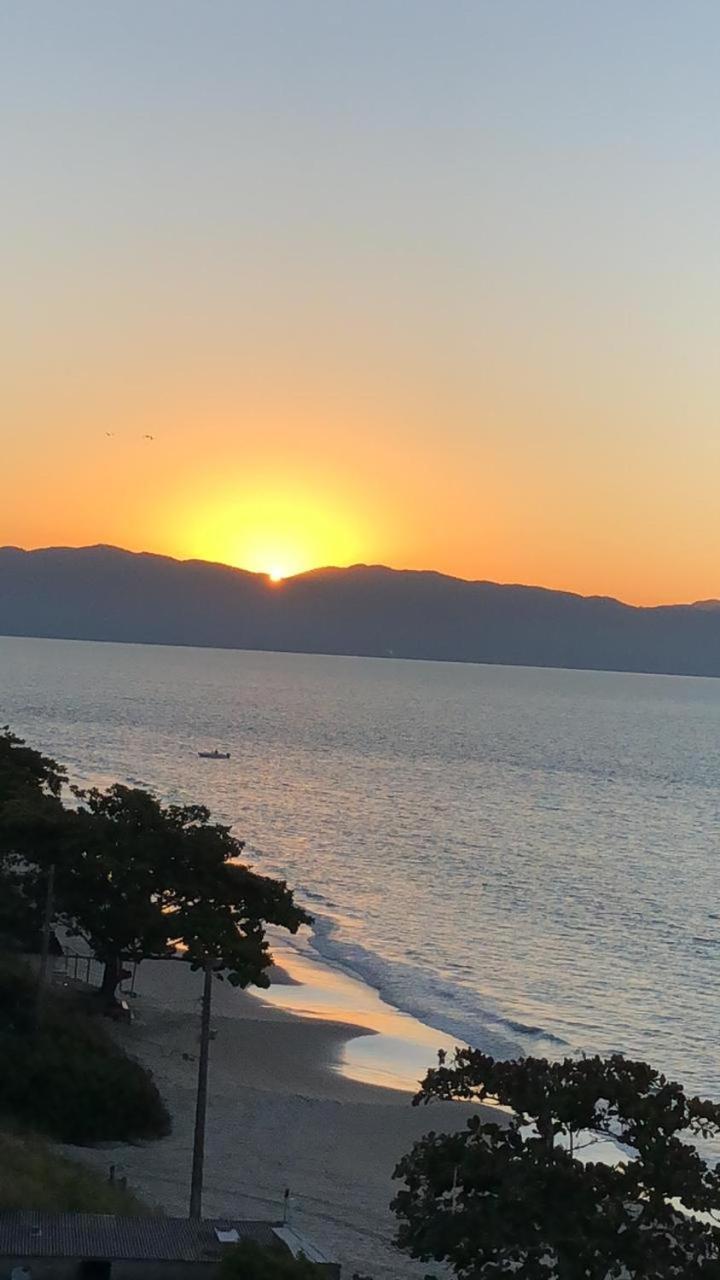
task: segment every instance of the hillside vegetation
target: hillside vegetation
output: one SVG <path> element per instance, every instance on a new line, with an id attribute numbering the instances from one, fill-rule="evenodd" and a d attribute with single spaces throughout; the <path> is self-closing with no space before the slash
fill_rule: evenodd
<path id="1" fill-rule="evenodd" d="M 41 1029 L 35 1032 L 33 1021 L 35 985 L 31 973 L 16 961 L 0 960 L 0 1119 L 38 1131 L 59 1141 L 81 1145 L 101 1141 L 126 1141 L 162 1137 L 170 1131 L 170 1118 L 149 1071 L 126 1055 L 99 1018 L 85 1013 L 79 996 L 49 991 Z"/>
<path id="2" fill-rule="evenodd" d="M 150 1212 L 136 1196 L 116 1183 L 111 1183 L 97 1173 L 61 1156 L 39 1137 L 0 1131 L 0 1210 L 32 1208 L 37 1210 L 85 1212 L 139 1216 Z"/>

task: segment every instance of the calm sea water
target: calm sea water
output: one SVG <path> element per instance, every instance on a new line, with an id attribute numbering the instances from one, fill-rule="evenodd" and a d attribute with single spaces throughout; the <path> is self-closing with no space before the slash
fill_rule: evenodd
<path id="1" fill-rule="evenodd" d="M 367 979 L 394 1005 L 497 1055 L 619 1050 L 651 1060 L 695 1089 L 720 1099 L 720 681 L 0 638 L 0 717 L 84 779 L 141 783 L 167 798 L 207 802 L 217 816 L 234 823 L 258 869 L 285 875 L 317 917 L 313 942 L 318 951 Z M 233 753 L 229 763 L 200 762 L 196 752 L 216 745 Z"/>

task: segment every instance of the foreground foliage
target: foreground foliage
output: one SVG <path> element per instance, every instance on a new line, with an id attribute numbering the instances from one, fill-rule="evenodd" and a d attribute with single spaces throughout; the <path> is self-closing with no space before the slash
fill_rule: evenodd
<path id="1" fill-rule="evenodd" d="M 34 1028 L 34 978 L 26 968 L 6 962 L 0 965 L 0 1114 L 60 1141 L 81 1145 L 101 1141 L 126 1141 L 162 1137 L 170 1131 L 170 1118 L 149 1072 L 137 1062 L 127 1057 L 97 1018 L 89 1017 L 71 998 L 53 993 L 39 1032 Z"/>
<path id="2" fill-rule="evenodd" d="M 221 1264 L 220 1271 L 221 1280 L 322 1280 L 323 1272 L 321 1268 L 310 1262 L 302 1255 L 297 1259 L 283 1249 L 265 1249 L 253 1241 L 244 1241 L 228 1250 Z"/>
<path id="3" fill-rule="evenodd" d="M 463 1280 L 512 1276 L 530 1280 L 604 1280 L 653 1276 L 657 1280 L 694 1276 L 715 1280 L 720 1276 L 720 1232 L 712 1222 L 680 1212 L 678 1207 L 720 1216 L 720 1175 L 701 1160 L 691 1140 L 720 1136 L 720 1106 L 689 1096 L 648 1065 L 617 1056 L 550 1063 L 540 1058 L 503 1063 L 470 1049 L 457 1051 L 450 1067 L 441 1054 L 440 1065 L 428 1073 L 415 1102 L 458 1099 L 497 1103 L 510 1110 L 507 1123 L 473 1115 L 464 1131 L 446 1134 L 432 1132 L 416 1143 L 394 1174 L 406 1183 L 392 1204 L 400 1222 L 397 1243 L 418 1259 L 446 1261 Z M 590 1160 L 592 1142 L 607 1137 L 622 1145 L 618 1164 Z"/>
<path id="4" fill-rule="evenodd" d="M 61 1156 L 36 1135 L 0 1132 L 0 1210 L 19 1209 L 33 1209 L 58 1212 L 78 1212 L 140 1216 L 150 1212 L 135 1195 L 117 1184 L 112 1184 L 103 1176 Z"/>

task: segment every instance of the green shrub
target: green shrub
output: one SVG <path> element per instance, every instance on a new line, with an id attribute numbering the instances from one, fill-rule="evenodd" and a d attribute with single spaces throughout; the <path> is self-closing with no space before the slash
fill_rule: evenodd
<path id="1" fill-rule="evenodd" d="M 0 969 L 0 1114 L 61 1141 L 81 1145 L 101 1141 L 129 1141 L 163 1137 L 170 1131 L 170 1118 L 151 1075 L 142 1065 L 128 1057 L 99 1020 L 79 1011 L 69 999 L 51 992 L 40 1032 L 33 1032 L 34 981 L 31 974 L 4 965 Z"/>
<path id="2" fill-rule="evenodd" d="M 319 1280 L 324 1274 L 322 1269 L 309 1261 L 302 1255 L 296 1258 L 282 1248 L 264 1248 L 252 1241 L 244 1241 L 228 1250 L 221 1263 L 220 1274 L 222 1280 Z"/>
<path id="3" fill-rule="evenodd" d="M 109 1181 L 98 1174 L 58 1155 L 41 1139 L 34 1135 L 25 1136 L 0 1132 L 0 1210 L 15 1209 L 33 1209 L 61 1212 L 84 1212 L 138 1216 L 149 1212 L 139 1199 L 129 1191 Z"/>

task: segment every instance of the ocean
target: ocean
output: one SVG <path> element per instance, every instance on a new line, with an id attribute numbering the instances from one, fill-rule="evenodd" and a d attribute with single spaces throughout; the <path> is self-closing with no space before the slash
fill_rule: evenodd
<path id="1" fill-rule="evenodd" d="M 0 719 L 64 764 L 76 780 L 105 784 L 116 780 L 152 788 L 165 800 L 202 802 L 247 841 L 247 859 L 260 871 L 284 876 L 316 918 L 313 931 L 298 947 L 374 988 L 386 1003 L 431 1027 L 501 1057 L 621 1051 L 650 1061 L 695 1091 L 720 1100 L 720 680 L 5 638 L 0 640 Z M 196 752 L 216 747 L 232 752 L 229 762 L 200 760 Z"/>

